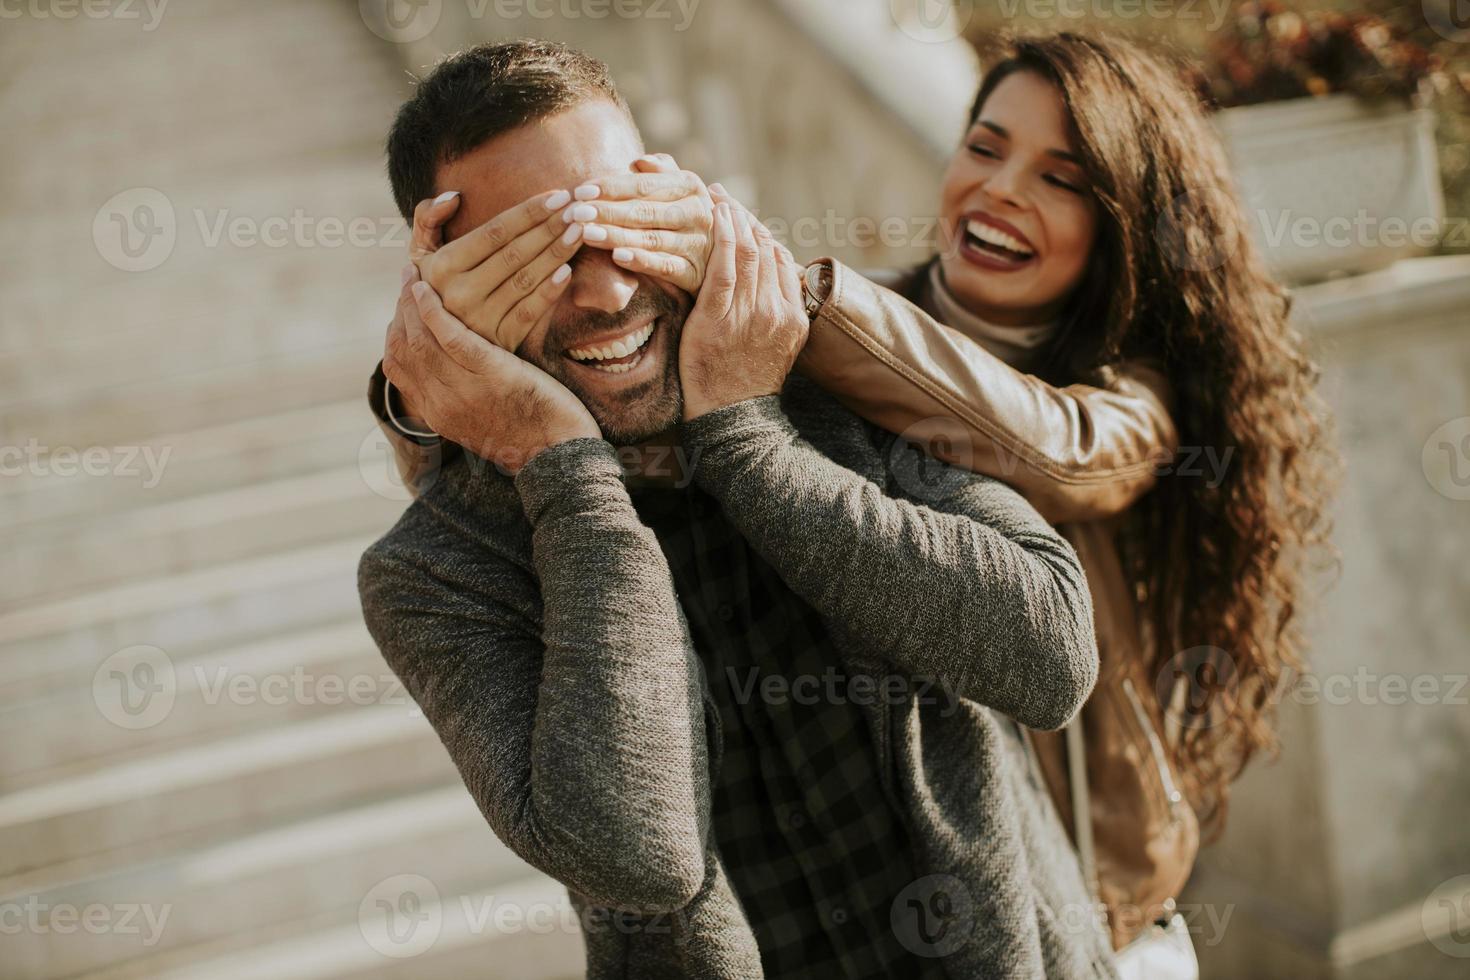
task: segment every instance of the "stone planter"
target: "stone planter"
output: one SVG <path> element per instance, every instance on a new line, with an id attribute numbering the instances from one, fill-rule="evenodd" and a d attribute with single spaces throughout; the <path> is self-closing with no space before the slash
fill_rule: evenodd
<path id="1" fill-rule="evenodd" d="M 1306 282 L 1334 275 L 1364 273 L 1433 249 L 1442 234 L 1444 211 L 1435 144 L 1433 111 L 1400 104 L 1372 105 L 1347 94 L 1227 109 L 1216 116 L 1256 236 L 1274 273 L 1290 282 Z"/>

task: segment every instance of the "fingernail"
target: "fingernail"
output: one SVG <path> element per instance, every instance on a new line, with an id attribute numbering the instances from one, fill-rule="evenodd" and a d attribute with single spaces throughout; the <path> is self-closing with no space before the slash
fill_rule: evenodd
<path id="1" fill-rule="evenodd" d="M 633 251 L 629 248 L 617 248 L 613 250 L 613 259 L 618 262 L 626 263 L 633 261 Z"/>
<path id="2" fill-rule="evenodd" d="M 414 277 L 415 267 L 413 263 L 407 263 L 401 271 L 401 283 L 404 285 L 408 284 Z"/>
<path id="3" fill-rule="evenodd" d="M 601 193 L 601 188 L 596 185 L 588 184 L 576 188 L 575 192 L 575 196 L 578 201 L 586 201 L 593 200 L 599 197 Z"/>
<path id="4" fill-rule="evenodd" d="M 718 183 L 713 183 L 709 185 L 709 189 L 716 194 L 723 196 L 728 196 L 726 191 L 722 184 Z"/>
<path id="5" fill-rule="evenodd" d="M 446 191 L 435 198 L 433 203 L 436 205 L 441 204 L 453 199 L 459 195 L 460 191 Z"/>
<path id="6" fill-rule="evenodd" d="M 562 237 L 561 241 L 563 245 L 570 245 L 579 239 L 584 233 L 584 225 L 573 223 L 566 231 Z"/>
<path id="7" fill-rule="evenodd" d="M 429 287 L 427 283 L 421 281 L 415 282 L 411 289 L 414 296 L 417 300 L 422 300 L 428 291 Z"/>
<path id="8" fill-rule="evenodd" d="M 601 242 L 606 240 L 609 236 L 607 229 L 601 226 L 593 224 L 576 227 L 584 227 L 584 234 L 587 241 L 592 242 Z"/>
<path id="9" fill-rule="evenodd" d="M 545 205 L 548 211 L 555 211 L 567 205 L 571 200 L 571 194 L 565 190 L 559 190 L 546 200 Z"/>
<path id="10" fill-rule="evenodd" d="M 559 285 L 565 282 L 570 276 L 572 271 L 569 265 L 563 264 L 551 275 L 551 281 L 555 284 Z"/>
<path id="11" fill-rule="evenodd" d="M 563 218 L 568 224 L 574 221 L 587 222 L 595 220 L 597 216 L 597 209 L 589 204 L 575 204 L 563 211 Z"/>

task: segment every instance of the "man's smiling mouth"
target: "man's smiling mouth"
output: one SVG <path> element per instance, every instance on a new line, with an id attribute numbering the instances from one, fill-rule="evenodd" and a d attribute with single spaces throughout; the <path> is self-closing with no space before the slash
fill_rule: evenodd
<path id="1" fill-rule="evenodd" d="M 657 320 L 653 320 L 643 326 L 603 342 L 567 349 L 566 356 L 580 364 L 610 374 L 620 374 L 631 370 L 641 359 L 657 325 Z"/>

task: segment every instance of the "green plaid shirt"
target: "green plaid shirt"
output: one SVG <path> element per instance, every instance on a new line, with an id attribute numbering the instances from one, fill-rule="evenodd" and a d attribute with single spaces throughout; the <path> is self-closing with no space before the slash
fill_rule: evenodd
<path id="1" fill-rule="evenodd" d="M 696 486 L 684 490 L 632 489 L 635 508 L 657 535 L 719 711 L 721 743 L 713 784 L 713 827 L 722 862 L 754 932 L 767 978 L 916 978 L 945 976 L 938 961 L 912 954 L 899 941 L 889 918 L 898 894 L 916 879 L 904 824 L 882 793 L 874 740 L 861 709 L 846 697 L 824 698 L 826 690 L 845 691 L 843 664 L 820 616 L 795 594 L 725 519 L 716 500 Z M 776 696 L 763 696 L 763 678 L 782 677 Z"/>

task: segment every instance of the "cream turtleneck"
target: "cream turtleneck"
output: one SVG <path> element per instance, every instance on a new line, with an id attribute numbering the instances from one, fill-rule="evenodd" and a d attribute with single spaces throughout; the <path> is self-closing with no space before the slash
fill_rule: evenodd
<path id="1" fill-rule="evenodd" d="M 936 261 L 930 265 L 927 293 L 931 313 L 941 322 L 959 331 L 982 345 L 991 353 L 1013 367 L 1025 361 L 1054 335 L 1058 325 L 1054 323 L 1031 326 L 1002 326 L 991 323 L 965 308 L 944 282 L 940 262 Z"/>

